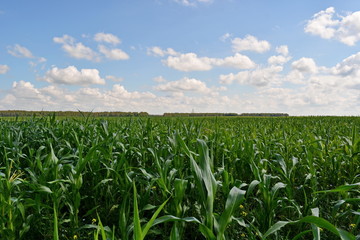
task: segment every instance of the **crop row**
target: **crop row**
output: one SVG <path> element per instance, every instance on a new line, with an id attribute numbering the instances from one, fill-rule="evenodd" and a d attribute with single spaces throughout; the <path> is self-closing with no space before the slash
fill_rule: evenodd
<path id="1" fill-rule="evenodd" d="M 58 119 L 53 116 L 0 122 L 0 239 L 173 239 L 321 239 L 355 239 L 359 233 L 360 217 L 360 139 L 359 134 L 360 118 L 350 117 L 227 118 L 135 118 L 103 119 L 87 117 L 80 119 Z"/>

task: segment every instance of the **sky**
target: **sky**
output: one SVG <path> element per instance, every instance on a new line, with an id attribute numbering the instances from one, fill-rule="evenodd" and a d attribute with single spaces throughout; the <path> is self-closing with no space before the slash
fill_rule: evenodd
<path id="1" fill-rule="evenodd" d="M 274 0 L 95 0 L 66 0 L 60 1 L 36 0 L 5 0 L 0 2 L 0 110 L 71 111 L 102 111 L 147 112 L 151 114 L 161 114 L 165 112 L 252 113 L 287 113 L 291 115 L 360 115 L 360 0 Z"/>

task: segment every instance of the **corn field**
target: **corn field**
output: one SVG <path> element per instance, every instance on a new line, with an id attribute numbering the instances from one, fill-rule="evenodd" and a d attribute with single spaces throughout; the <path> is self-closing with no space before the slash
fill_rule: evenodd
<path id="1" fill-rule="evenodd" d="M 51 239 L 103 239 L 130 240 L 155 239 L 185 240 L 200 239 L 219 240 L 246 239 L 250 240 L 265 239 L 273 240 L 298 239 L 360 239 L 360 117 L 302 117 L 268 118 L 224 117 L 192 118 L 139 117 L 129 118 L 58 118 L 54 115 L 49 117 L 0 120 L 0 239 L 12 240 Z"/>

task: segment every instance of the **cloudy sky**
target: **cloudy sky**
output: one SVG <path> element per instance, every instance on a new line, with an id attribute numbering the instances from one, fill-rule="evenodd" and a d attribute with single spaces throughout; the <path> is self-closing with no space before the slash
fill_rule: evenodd
<path id="1" fill-rule="evenodd" d="M 284 112 L 294 115 L 360 115 L 360 0 L 334 0 L 330 1 L 314 0 L 255 0 L 79 0 L 47 1 L 12 0 L 0 2 L 0 110 L 20 109 L 24 110 L 145 111 L 156 114 L 167 112 Z"/>

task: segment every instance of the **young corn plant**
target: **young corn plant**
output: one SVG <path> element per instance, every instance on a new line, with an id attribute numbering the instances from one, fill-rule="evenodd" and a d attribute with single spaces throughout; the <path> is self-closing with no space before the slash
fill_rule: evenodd
<path id="1" fill-rule="evenodd" d="M 208 148 L 206 144 L 203 140 L 198 140 L 199 146 L 199 166 L 193 157 L 193 153 L 188 148 L 185 143 L 179 135 L 177 135 L 177 140 L 182 147 L 182 149 L 189 158 L 190 160 L 190 165 L 194 176 L 195 184 L 200 195 L 200 199 L 202 207 L 202 215 L 204 218 L 198 228 L 207 239 L 219 240 L 223 240 L 227 239 L 225 232 L 228 225 L 231 221 L 234 212 L 240 205 L 244 201 L 244 197 L 246 192 L 235 187 L 231 189 L 226 201 L 224 212 L 218 218 L 214 211 L 214 202 L 218 184 L 211 169 L 211 161 Z"/>
<path id="2" fill-rule="evenodd" d="M 135 182 L 133 182 L 134 196 L 133 201 L 134 199 L 134 204 L 133 211 L 134 215 L 133 216 L 133 222 L 134 226 L 133 230 L 134 240 L 143 240 L 148 233 L 153 224 L 157 217 L 168 201 L 170 199 L 168 199 L 163 203 L 160 205 L 151 218 L 144 226 L 141 226 L 141 222 L 140 220 L 138 202 L 137 197 L 138 199 L 137 192 Z"/>

